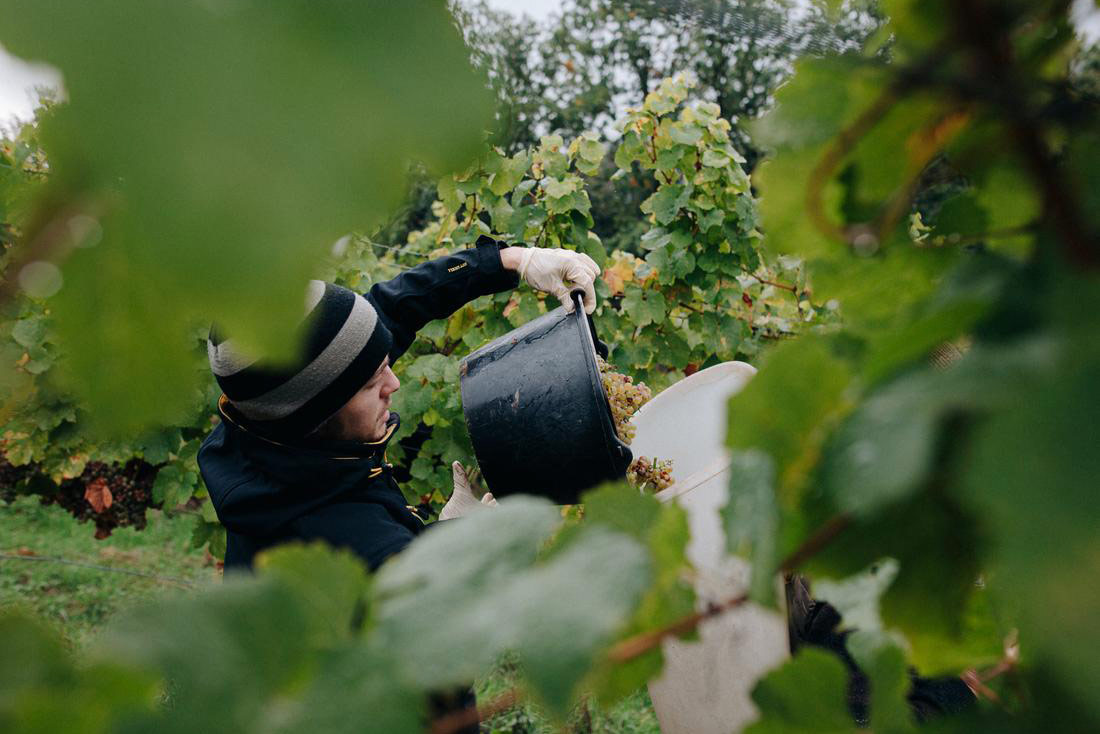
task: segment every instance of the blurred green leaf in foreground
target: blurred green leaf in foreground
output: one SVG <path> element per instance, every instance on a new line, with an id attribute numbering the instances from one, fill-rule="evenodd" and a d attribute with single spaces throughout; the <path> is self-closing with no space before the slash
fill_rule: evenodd
<path id="1" fill-rule="evenodd" d="M 470 160 L 492 115 L 491 100 L 443 1 L 369 2 L 115 0 L 111 2 L 0 0 L 0 42 L 16 55 L 57 65 L 63 73 L 69 98 L 41 126 L 51 169 L 50 183 L 25 234 L 19 267 L 38 261 L 64 261 L 63 284 L 55 305 L 60 335 L 70 352 L 71 380 L 98 420 L 117 430 L 168 418 L 188 401 L 196 376 L 186 339 L 188 324 L 214 318 L 246 345 L 290 354 L 285 324 L 301 316 L 300 292 L 329 245 L 346 232 L 374 224 L 401 199 L 408 160 L 417 159 L 443 172 Z"/>

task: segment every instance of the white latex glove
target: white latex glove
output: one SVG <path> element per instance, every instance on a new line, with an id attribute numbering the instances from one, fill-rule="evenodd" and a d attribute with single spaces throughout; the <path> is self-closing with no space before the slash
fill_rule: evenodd
<path id="1" fill-rule="evenodd" d="M 523 253 L 518 270 L 520 277 L 537 290 L 554 294 L 563 305 L 567 313 L 573 311 L 575 305 L 569 295 L 573 290 L 584 289 L 584 306 L 586 313 L 592 313 L 596 305 L 594 282 L 600 271 L 599 266 L 588 255 L 570 250 L 529 247 Z"/>
<path id="2" fill-rule="evenodd" d="M 440 512 L 439 520 L 448 520 L 497 504 L 491 493 L 486 493 L 479 502 L 472 492 L 467 475 L 460 462 L 455 461 L 452 465 L 454 488 L 451 496 Z"/>

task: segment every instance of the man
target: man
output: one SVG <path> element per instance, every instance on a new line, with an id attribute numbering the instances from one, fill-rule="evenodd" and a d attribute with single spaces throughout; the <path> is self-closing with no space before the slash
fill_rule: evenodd
<path id="1" fill-rule="evenodd" d="M 425 520 L 406 502 L 385 459 L 385 447 L 398 426 L 399 416 L 389 410 L 391 397 L 400 385 L 391 365 L 409 348 L 418 330 L 434 319 L 445 318 L 475 298 L 516 287 L 521 278 L 537 290 L 552 293 L 571 311 L 570 291 L 583 289 L 586 312 L 595 309 L 594 281 L 600 269 L 588 256 L 567 250 L 502 246 L 483 236 L 476 247 L 421 264 L 388 281 L 374 285 L 365 296 L 326 282 L 311 281 L 306 300 L 307 317 L 298 327 L 304 356 L 292 367 L 276 366 L 243 353 L 214 328 L 207 345 L 211 368 L 224 393 L 219 402 L 222 421 L 203 443 L 197 459 L 217 515 L 227 530 L 226 568 L 249 568 L 258 552 L 284 542 L 319 540 L 354 551 L 373 570 L 409 544 L 425 527 Z M 460 466 L 455 465 L 455 492 L 440 518 L 457 517 L 480 504 L 471 494 Z"/>

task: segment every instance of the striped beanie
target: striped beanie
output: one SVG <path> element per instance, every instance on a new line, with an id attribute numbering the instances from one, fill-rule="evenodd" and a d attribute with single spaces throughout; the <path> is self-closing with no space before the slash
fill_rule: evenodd
<path id="1" fill-rule="evenodd" d="M 230 404 L 249 426 L 266 435 L 294 438 L 304 437 L 316 429 L 341 408 L 370 378 L 390 351 L 394 339 L 371 303 L 363 296 L 335 284 L 314 280 L 309 283 L 306 301 L 306 317 L 298 326 L 298 336 L 303 345 L 302 358 L 290 366 L 273 366 L 241 354 L 232 341 L 221 337 L 216 326 L 212 328 L 207 342 L 209 362 L 215 377 Z"/>

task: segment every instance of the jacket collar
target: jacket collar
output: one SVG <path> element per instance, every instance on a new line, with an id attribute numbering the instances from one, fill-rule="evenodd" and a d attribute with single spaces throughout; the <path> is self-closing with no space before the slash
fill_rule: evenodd
<path id="1" fill-rule="evenodd" d="M 259 444 L 265 444 L 277 451 L 302 453 L 318 459 L 326 459 L 336 461 L 350 461 L 373 460 L 380 467 L 385 464 L 385 453 L 387 446 L 400 424 L 400 416 L 391 410 L 385 435 L 380 440 L 367 442 L 336 440 L 323 440 L 274 438 L 258 430 L 245 419 L 235 409 L 224 393 L 218 400 L 218 409 L 222 419 Z"/>

